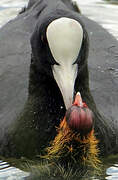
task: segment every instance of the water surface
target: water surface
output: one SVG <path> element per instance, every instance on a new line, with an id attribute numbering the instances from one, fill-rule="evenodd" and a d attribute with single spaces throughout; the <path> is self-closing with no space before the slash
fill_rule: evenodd
<path id="1" fill-rule="evenodd" d="M 106 29 L 118 40 L 118 5 L 114 4 L 108 3 L 110 1 L 96 0 L 79 0 L 77 1 L 83 14 L 90 18 L 91 19 L 99 23 L 100 24 Z M 118 0 L 115 1 L 118 2 Z"/>
<path id="2" fill-rule="evenodd" d="M 28 175 L 29 177 L 29 173 L 25 172 L 24 172 L 21 170 L 15 167 L 10 166 L 7 162 L 3 161 L 0 161 L 0 180 L 24 180 Z"/>
<path id="3" fill-rule="evenodd" d="M 22 8 L 27 5 L 27 2 L 29 1 L 25 0 L 0 0 L 0 27 L 1 27 L 5 24 L 10 20 L 16 17 L 16 16 L 21 9 Z"/>

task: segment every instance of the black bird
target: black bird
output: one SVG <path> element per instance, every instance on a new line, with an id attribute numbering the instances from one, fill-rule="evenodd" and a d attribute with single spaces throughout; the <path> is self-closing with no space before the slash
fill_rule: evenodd
<path id="1" fill-rule="evenodd" d="M 31 31 L 33 31 L 31 38 L 31 60 L 29 78 L 28 99 L 22 112 L 15 122 L 10 127 L 4 141 L 1 146 L 1 155 L 8 156 L 13 156 L 20 157 L 25 156 L 30 158 L 37 155 L 46 148 L 51 140 L 53 140 L 57 133 L 56 129 L 59 125 L 61 120 L 64 118 L 66 111 L 72 104 L 75 96 L 77 92 L 80 92 L 83 100 L 91 110 L 94 116 L 94 125 L 96 137 L 100 140 L 99 146 L 101 150 L 101 153 L 108 153 L 112 150 L 112 146 L 116 146 L 116 136 L 104 117 L 98 112 L 89 88 L 89 83 L 88 62 L 87 62 L 89 46 L 88 34 L 82 20 L 84 19 L 78 11 L 78 8 L 71 1 L 61 0 L 45 0 L 33 1 L 31 0 L 24 13 L 19 16 L 22 17 L 26 12 L 26 17 L 27 19 L 29 14 L 34 12 L 33 19 L 35 23 L 30 20 L 29 24 L 33 23 Z"/>

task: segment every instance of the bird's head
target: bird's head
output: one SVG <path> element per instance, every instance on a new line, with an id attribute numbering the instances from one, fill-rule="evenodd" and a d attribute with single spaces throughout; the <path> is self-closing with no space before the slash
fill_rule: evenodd
<path id="1" fill-rule="evenodd" d="M 88 36 L 86 31 L 82 22 L 74 17 L 55 17 L 55 19 L 47 18 L 43 20 L 36 27 L 31 39 L 32 52 L 34 57 L 33 62 L 35 64 L 37 71 L 36 75 L 40 77 L 41 81 L 47 77 L 46 81 L 43 84 L 47 83 L 50 79 L 56 83 L 58 89 L 54 89 L 55 93 L 59 91 L 62 96 L 63 104 L 65 105 L 67 121 L 69 125 L 73 129 L 78 129 L 78 131 L 84 129 L 85 133 L 90 128 L 91 130 L 92 123 L 91 113 L 87 106 L 85 107 L 79 94 L 77 96 L 76 94 L 79 90 L 81 94 L 86 91 L 86 87 L 88 87 L 87 54 L 88 56 Z M 48 86 L 48 91 L 51 88 Z M 44 76 L 40 76 L 41 73 Z"/>
<path id="2" fill-rule="evenodd" d="M 80 91 L 80 92 L 84 90 L 88 85 L 88 71 L 87 67 L 88 45 L 88 36 L 86 31 L 83 25 L 80 20 L 78 20 L 74 17 L 55 17 L 55 19 L 54 19 L 50 17 L 50 18 L 45 19 L 38 23 L 37 27 L 36 27 L 31 39 L 32 53 L 34 58 L 33 62 L 36 66 L 37 71 L 38 71 L 37 75 L 41 74 L 49 79 L 50 79 L 54 80 L 58 87 L 59 91 L 60 91 L 63 98 L 63 102 L 65 106 L 66 110 L 72 105 L 76 92 Z"/>

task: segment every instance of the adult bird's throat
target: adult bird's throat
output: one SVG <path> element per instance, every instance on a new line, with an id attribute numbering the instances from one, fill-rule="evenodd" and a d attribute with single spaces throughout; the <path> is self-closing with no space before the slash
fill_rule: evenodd
<path id="1" fill-rule="evenodd" d="M 49 25 L 46 33 L 49 46 L 50 49 L 53 57 L 55 60 L 59 65 L 54 65 L 52 69 L 54 77 L 62 94 L 66 108 L 68 109 L 72 104 L 73 100 L 74 88 L 75 80 L 77 76 L 77 73 L 78 65 L 73 63 L 76 61 L 76 60 L 80 51 L 81 46 L 83 38 L 83 31 L 82 27 L 79 22 L 76 21 L 76 20 L 64 17 L 55 20 L 51 23 Z"/>

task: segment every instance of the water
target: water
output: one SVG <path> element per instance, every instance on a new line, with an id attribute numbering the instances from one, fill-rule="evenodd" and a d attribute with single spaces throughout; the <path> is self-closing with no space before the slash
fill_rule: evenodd
<path id="1" fill-rule="evenodd" d="M 7 23 L 10 19 L 14 19 L 12 18 L 16 17 L 17 13 L 19 12 L 21 8 L 25 6 L 27 4 L 27 0 L 0 0 L 0 27 Z"/>
<path id="2" fill-rule="evenodd" d="M 78 0 L 77 3 L 78 3 L 83 14 L 102 25 L 105 29 L 107 29 L 117 40 L 118 38 L 118 5 L 112 4 L 108 4 L 107 2 L 100 0 Z M 9 20 L 14 18 L 21 9 L 23 7 L 27 5 L 27 0 L 0 0 L 0 27 L 1 27 L 9 21 Z M 12 167 L 6 162 L 0 161 L 0 180 L 22 180 L 29 175 L 29 174 L 18 169 L 19 168 Z M 110 180 L 118 180 L 118 158 L 117 156 L 109 158 L 106 162 L 105 160 L 104 164 L 106 168 L 106 173 L 105 177 L 97 178 L 93 177 L 90 179 L 97 180 L 103 179 Z"/>
<path id="3" fill-rule="evenodd" d="M 101 25 L 106 29 L 118 40 L 118 4 L 117 6 L 114 2 L 114 4 L 110 3 L 112 4 L 107 3 L 110 1 L 96 0 L 78 0 L 78 3 L 83 14 L 90 18 L 91 19 L 97 22 Z M 118 2 L 117 0 L 116 0 L 117 4 Z"/>
<path id="4" fill-rule="evenodd" d="M 105 178 L 108 180 L 112 180 L 110 179 L 115 180 L 117 180 L 118 178 L 118 164 L 113 164 L 115 165 L 111 167 L 106 170 L 106 174 L 109 175 Z"/>
<path id="5" fill-rule="evenodd" d="M 13 167 L 12 167 L 6 162 L 0 161 L 0 180 L 24 180 L 25 177 L 29 176 L 29 173 L 21 171 L 20 169 Z"/>

